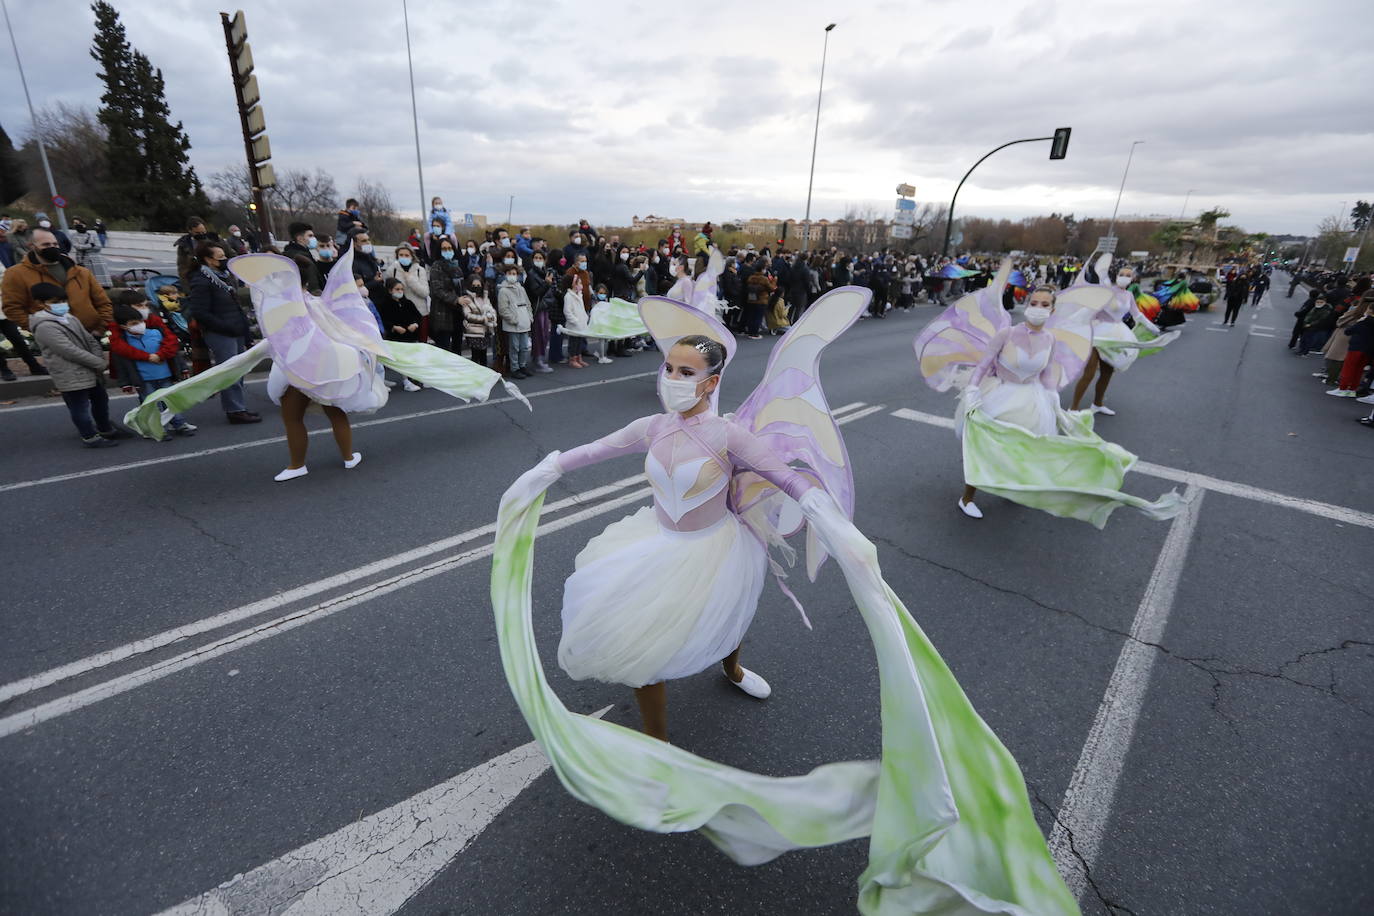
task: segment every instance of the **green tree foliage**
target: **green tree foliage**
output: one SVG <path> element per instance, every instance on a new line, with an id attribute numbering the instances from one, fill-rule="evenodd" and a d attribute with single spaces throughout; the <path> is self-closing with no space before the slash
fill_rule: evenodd
<path id="1" fill-rule="evenodd" d="M 90 53 L 99 66 L 98 75 L 105 86 L 98 117 L 106 132 L 106 155 L 108 174 L 99 207 L 111 218 L 137 220 L 150 229 L 173 230 L 182 228 L 187 216 L 205 210 L 209 204 L 189 158 L 190 143 L 180 122 L 173 122 L 165 97 L 165 85 L 160 69 L 155 68 L 145 55 L 131 47 L 117 11 L 104 0 L 97 0 L 92 5 L 97 27 Z"/>
<path id="2" fill-rule="evenodd" d="M 1369 223 L 1374 213 L 1374 207 L 1368 202 L 1359 199 L 1352 209 L 1350 214 L 1353 226 L 1356 231 L 1363 231 Z"/>
<path id="3" fill-rule="evenodd" d="M 0 126 L 0 205 L 7 205 L 21 197 L 28 191 L 28 185 L 20 159 L 7 133 Z"/>

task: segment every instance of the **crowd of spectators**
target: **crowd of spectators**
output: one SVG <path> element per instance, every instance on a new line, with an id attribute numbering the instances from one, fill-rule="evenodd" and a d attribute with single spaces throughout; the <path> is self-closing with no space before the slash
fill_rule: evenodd
<path id="1" fill-rule="evenodd" d="M 1287 298 L 1294 300 L 1296 291 L 1306 291 L 1306 296 L 1293 314 L 1294 322 L 1287 347 L 1300 357 L 1321 357 L 1323 365 L 1311 374 L 1326 390 L 1327 395 L 1374 404 L 1372 368 L 1374 361 L 1374 293 L 1370 274 L 1348 274 L 1343 271 L 1295 268 L 1290 272 Z M 1374 410 L 1356 419 L 1374 429 Z"/>

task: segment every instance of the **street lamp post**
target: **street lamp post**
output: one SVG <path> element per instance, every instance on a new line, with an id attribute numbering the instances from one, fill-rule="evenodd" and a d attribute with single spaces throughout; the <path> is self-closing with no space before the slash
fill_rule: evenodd
<path id="1" fill-rule="evenodd" d="M 1180 213 L 1180 220 L 1186 219 L 1186 209 L 1192 193 L 1193 193 L 1198 189 L 1189 189 L 1186 194 L 1184 203 Z"/>
<path id="2" fill-rule="evenodd" d="M 58 196 L 43 139 L 34 111 L 19 52 L 8 13 L 7 4 L 0 0 L 0 8 L 4 12 L 7 28 L 10 36 L 23 89 L 34 127 L 34 138 L 39 151 L 42 164 L 49 187 L 51 197 L 55 200 Z M 64 231 L 68 229 L 64 207 L 55 207 L 60 228 Z"/>
<path id="3" fill-rule="evenodd" d="M 836 27 L 836 23 L 832 23 L 825 26 L 824 33 L 823 50 L 818 93 L 817 107 L 813 137 L 813 146 L 808 184 L 807 200 L 804 220 L 803 245 L 803 252 L 808 251 L 811 232 L 810 215 L 815 164 L 818 140 L 819 122 L 823 90 L 825 66 L 828 49 L 828 35 Z"/>
<path id="4" fill-rule="evenodd" d="M 513 205 L 514 195 L 509 195 L 507 225 L 509 227 L 511 223 L 513 211 Z"/>
<path id="5" fill-rule="evenodd" d="M 1128 156 L 1128 160 L 1123 175 L 1121 184 L 1107 235 L 1111 239 L 1114 235 L 1114 226 L 1119 209 L 1120 202 L 1133 156 L 1134 149 L 1136 145 L 1142 144 L 1146 141 L 1141 140 L 1137 140 L 1132 143 Z"/>
<path id="6" fill-rule="evenodd" d="M 948 256 L 954 218 L 954 211 L 958 194 L 966 180 L 979 165 L 993 154 L 1012 145 L 1049 140 L 1055 140 L 1055 136 L 1028 138 L 1011 141 L 998 146 L 981 157 L 965 174 L 958 184 L 952 197 L 946 220 L 946 231 L 942 251 L 943 255 Z"/>
<path id="7" fill-rule="evenodd" d="M 418 130 L 418 113 L 414 81 L 409 28 L 408 23 L 408 10 L 406 0 L 402 0 L 404 28 L 406 41 L 407 57 L 412 105 L 412 113 L 417 165 L 417 171 L 419 182 L 419 190 L 421 197 L 421 206 L 418 219 L 423 220 L 427 219 L 428 212 L 423 183 L 423 175 L 420 144 Z"/>

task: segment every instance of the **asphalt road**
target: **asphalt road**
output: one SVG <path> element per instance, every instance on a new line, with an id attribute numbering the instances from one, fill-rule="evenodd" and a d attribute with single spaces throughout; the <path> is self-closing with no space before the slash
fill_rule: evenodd
<path id="1" fill-rule="evenodd" d="M 261 426 L 227 426 L 214 402 L 191 411 L 195 439 L 81 450 L 61 405 L 39 400 L 0 410 L 0 509 L 7 521 L 0 641 L 0 912 L 29 914 L 158 913 L 247 874 L 203 912 L 274 912 L 303 892 L 302 913 L 852 913 L 864 842 L 796 853 L 755 868 L 736 867 L 697 835 L 659 837 L 621 826 L 571 798 L 548 771 L 522 779 L 506 757 L 488 770 L 464 839 L 447 849 L 419 816 L 396 828 L 419 842 L 413 855 L 376 855 L 375 816 L 531 741 L 502 677 L 488 597 L 487 531 L 504 486 L 548 451 L 585 442 L 658 407 L 649 375 L 657 358 L 644 354 L 582 371 L 563 370 L 522 383 L 535 412 L 509 402 L 464 407 L 436 392 L 397 393 L 382 412 L 357 424 L 358 470 L 343 471 L 326 434 L 312 438 L 310 476 L 276 485 L 286 450 L 259 383 L 249 401 L 269 417 Z M 1291 306 L 1279 294 L 1226 331 L 1215 313 L 1194 316 L 1178 342 L 1115 379 L 1098 430 L 1151 463 L 1126 488 L 1152 498 L 1182 479 L 1202 499 L 1184 527 L 1119 511 L 1103 532 L 984 496 L 982 522 L 957 513 L 961 471 L 953 433 L 936 425 L 954 405 L 918 381 L 910 341 L 934 310 L 861 322 L 828 350 L 822 373 L 831 404 L 856 417 L 843 427 L 858 482 L 857 524 L 877 545 L 886 578 L 937 645 L 977 708 L 1019 760 L 1047 836 L 1061 816 L 1060 855 L 1085 859 L 1084 912 L 1153 914 L 1366 913 L 1374 909 L 1374 804 L 1367 791 L 1374 740 L 1374 535 L 1373 432 L 1352 421 L 1368 407 L 1323 396 L 1306 361 L 1285 350 Z M 778 776 L 877 753 L 879 733 L 873 653 L 837 569 L 828 565 L 817 584 L 791 579 L 816 628 L 809 632 L 773 585 L 767 588 L 743 655 L 775 688 L 768 702 L 750 701 L 712 672 L 670 685 L 670 727 L 676 743 L 723 762 Z M 636 722 L 629 690 L 568 680 L 555 663 L 561 583 L 588 538 L 644 501 L 626 484 L 545 517 L 585 514 L 538 538 L 534 593 L 537 633 L 549 678 L 570 709 Z M 372 877 L 338 901 L 336 874 L 295 851 L 325 837 L 345 853 L 347 831 Z M 745 341 L 725 383 L 723 407 L 735 407 L 761 375 L 771 343 Z M 642 470 L 628 459 L 564 477 L 548 502 L 614 485 Z"/>

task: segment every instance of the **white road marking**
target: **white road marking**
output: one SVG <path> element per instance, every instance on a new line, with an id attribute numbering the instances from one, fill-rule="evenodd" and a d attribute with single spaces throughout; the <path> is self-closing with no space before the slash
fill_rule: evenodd
<path id="1" fill-rule="evenodd" d="M 492 523 L 337 574 L 186 624 L 48 670 L 35 675 L 0 686 L 0 703 L 154 650 L 291 605 L 335 589 L 352 585 L 373 576 L 449 551 L 478 538 L 494 534 L 496 525 Z M 555 513 L 569 507 L 584 505 L 628 487 L 643 484 L 643 475 L 634 475 L 605 486 L 580 493 L 545 505 L 543 513 Z"/>
<path id="2" fill-rule="evenodd" d="M 1070 891 L 1079 898 L 1086 888 L 1088 874 L 1100 849 L 1120 778 L 1150 681 L 1150 672 L 1159 653 L 1155 646 L 1161 642 L 1183 572 L 1205 491 L 1192 485 L 1184 492 L 1185 508 L 1174 518 L 1131 627 L 1131 638 L 1124 643 L 1060 807 L 1049 840 L 1049 848 Z"/>
<path id="3" fill-rule="evenodd" d="M 1265 326 L 1255 325 L 1254 330 L 1274 331 L 1276 328 L 1272 326 Z"/>
<path id="4" fill-rule="evenodd" d="M 886 405 L 872 405 L 839 418 L 836 422 L 841 425 L 870 416 L 883 410 Z"/>
<path id="5" fill-rule="evenodd" d="M 1285 508 L 1329 519 L 1341 523 L 1374 529 L 1374 514 L 1333 504 L 1293 496 L 1237 482 L 1229 481 L 1194 472 L 1164 466 L 1141 460 L 1132 468 L 1132 472 Z M 933 426 L 952 429 L 954 425 L 953 419 L 906 408 L 891 411 L 891 416 Z"/>
<path id="6" fill-rule="evenodd" d="M 1223 331 L 1227 330 L 1227 326 L 1223 325 L 1215 325 L 1211 326 L 1207 326 L 1206 330 L 1217 331 Z"/>
<path id="7" fill-rule="evenodd" d="M 449 571 L 484 559 L 493 553 L 493 544 L 488 544 L 447 559 L 409 571 L 302 609 L 297 610 L 220 638 L 202 646 L 29 709 L 0 718 L 0 738 L 5 737 L 237 650 L 332 616 L 342 611 Z M 652 487 L 643 488 L 539 526 L 539 534 L 551 533 L 644 499 L 652 494 Z"/>
<path id="8" fill-rule="evenodd" d="M 93 468 L 76 472 L 0 485 L 0 493 L 9 491 L 79 479 L 88 479 L 97 476 L 271 444 L 285 442 L 284 435 L 255 440 L 191 452 L 169 455 L 121 464 Z M 480 402 L 473 402 L 418 412 L 378 418 L 353 424 L 353 430 L 451 413 L 481 407 L 514 402 L 514 398 L 502 397 Z M 529 399 L 649 377 L 658 374 L 654 371 L 594 381 L 534 392 L 524 392 Z M 310 431 L 311 436 L 327 434 L 331 431 L 327 427 Z"/>
<path id="9" fill-rule="evenodd" d="M 265 913 L 313 916 L 377 916 L 394 913 L 419 892 L 458 855 L 524 790 L 551 766 L 536 742 L 530 742 L 466 771 L 446 781 L 240 875 L 210 891 L 163 911 L 160 916 L 250 916 Z M 608 706 L 592 715 L 601 719 L 612 707 Z"/>
<path id="10" fill-rule="evenodd" d="M 1257 336 L 1261 337 L 1272 338 L 1276 336 L 1274 333 L 1267 333 L 1254 330 L 1250 331 L 1250 336 Z"/>
<path id="11" fill-rule="evenodd" d="M 0 719 L 0 738 L 125 692 L 233 651 L 281 634 L 458 567 L 465 566 L 492 554 L 491 544 L 384 579 L 302 609 L 295 610 L 215 640 L 207 644 L 18 713 Z M 461 543 L 495 532 L 492 524 L 379 561 L 349 573 L 344 573 L 271 597 L 22 679 L 0 688 L 0 703 L 100 668 L 263 613 L 414 560 L 447 550 Z M 653 488 L 646 487 L 541 525 L 538 533 L 550 533 L 651 496 Z M 553 511 L 618 491 L 643 479 L 638 475 L 546 506 L 544 511 Z M 836 421 L 842 425 L 868 416 L 884 407 L 856 411 Z"/>

